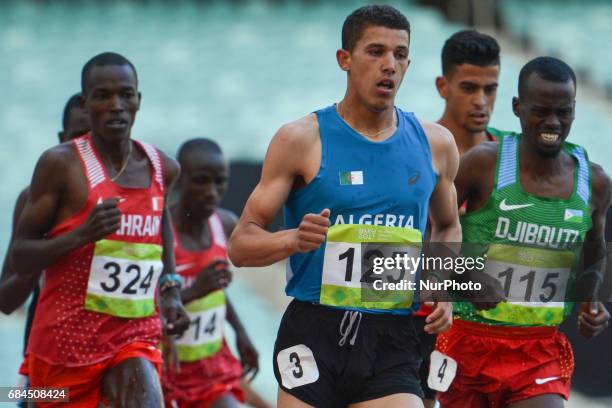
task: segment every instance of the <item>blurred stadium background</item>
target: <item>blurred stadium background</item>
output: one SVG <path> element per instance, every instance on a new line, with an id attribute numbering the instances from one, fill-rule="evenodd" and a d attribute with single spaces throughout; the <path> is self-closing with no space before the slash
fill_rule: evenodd
<path id="1" fill-rule="evenodd" d="M 232 177 L 226 205 L 239 212 L 259 173 L 259 167 L 270 139 L 280 125 L 343 98 L 346 78 L 336 65 L 334 54 L 340 43 L 340 28 L 346 15 L 366 2 L 309 0 L 164 1 L 160 0 L 107 1 L 87 0 L 79 1 L 5 0 L 0 3 L 0 167 L 3 181 L 0 185 L 0 253 L 5 253 L 11 229 L 11 216 L 16 196 L 29 182 L 37 157 L 56 142 L 61 125 L 61 112 L 68 97 L 80 90 L 80 70 L 89 57 L 104 51 L 116 51 L 128 57 L 137 67 L 143 100 L 132 137 L 150 142 L 172 155 L 182 142 L 190 138 L 202 136 L 216 139 L 232 162 Z M 386 2 L 398 7 L 412 22 L 411 63 L 396 104 L 428 120 L 438 120 L 444 106 L 435 89 L 434 80 L 440 72 L 440 50 L 446 38 L 455 31 L 472 25 L 497 37 L 502 48 L 502 68 L 496 108 L 490 125 L 516 131 L 519 122 L 511 113 L 511 98 L 515 95 L 519 68 L 535 55 L 554 55 L 567 61 L 579 74 L 576 118 L 569 140 L 586 146 L 591 158 L 612 173 L 610 134 L 612 127 L 612 2 L 608 0 L 407 0 Z M 237 270 L 230 295 L 260 352 L 261 371 L 253 386 L 272 402 L 277 388 L 271 369 L 273 342 L 284 305 L 288 302 L 283 293 L 284 266 L 277 265 L 256 270 Z M 585 342 L 579 338 L 574 342 L 577 360 L 576 391 L 569 407 L 612 407 L 612 340 L 609 329 L 606 337 Z M 14 386 L 21 357 L 24 313 L 22 309 L 9 317 L 0 317 L 0 386 Z M 574 319 L 567 329 L 573 331 Z"/>

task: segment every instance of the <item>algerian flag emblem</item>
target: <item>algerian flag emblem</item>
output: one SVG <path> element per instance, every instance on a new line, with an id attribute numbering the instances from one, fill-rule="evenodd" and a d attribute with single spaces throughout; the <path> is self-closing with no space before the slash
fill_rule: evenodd
<path id="1" fill-rule="evenodd" d="M 583 215 L 583 211 L 581 210 L 569 209 L 565 209 L 564 217 L 564 221 L 574 223 L 578 223 L 582 222 Z"/>
<path id="2" fill-rule="evenodd" d="M 346 171 L 344 172 L 340 172 L 339 177 L 340 175 L 340 185 L 363 185 L 363 171 Z"/>

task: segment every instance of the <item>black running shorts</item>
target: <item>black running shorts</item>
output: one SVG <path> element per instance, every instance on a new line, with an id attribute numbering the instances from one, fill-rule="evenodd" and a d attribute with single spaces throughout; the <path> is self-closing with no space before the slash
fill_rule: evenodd
<path id="1" fill-rule="evenodd" d="M 298 399 L 318 408 L 344 407 L 348 404 L 371 400 L 398 393 L 408 393 L 423 397 L 420 384 L 419 369 L 422 360 L 421 347 L 411 316 L 384 315 L 341 310 L 294 300 L 288 307 L 282 319 L 274 349 L 273 364 L 276 378 L 281 388 Z"/>

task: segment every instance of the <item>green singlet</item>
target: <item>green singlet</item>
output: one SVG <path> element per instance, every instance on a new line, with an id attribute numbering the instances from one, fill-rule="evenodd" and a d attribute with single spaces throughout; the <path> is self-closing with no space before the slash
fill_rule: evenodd
<path id="1" fill-rule="evenodd" d="M 500 134 L 493 192 L 483 207 L 461 217 L 464 247 L 464 256 L 486 256 L 486 264 L 483 272 L 500 281 L 509 300 L 490 310 L 477 311 L 470 302 L 455 302 L 455 315 L 462 320 L 498 325 L 523 326 L 556 326 L 571 312 L 573 305 L 569 300 L 572 296 L 581 249 L 586 233 L 592 226 L 589 203 L 591 194 L 590 165 L 584 148 L 566 141 L 562 149 L 576 160 L 572 195 L 566 199 L 537 196 L 526 192 L 521 186 L 519 160 L 520 134 Z"/>

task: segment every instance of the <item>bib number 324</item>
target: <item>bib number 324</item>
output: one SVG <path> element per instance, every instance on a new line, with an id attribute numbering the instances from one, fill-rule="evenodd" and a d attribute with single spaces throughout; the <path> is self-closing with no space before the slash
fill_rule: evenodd
<path id="1" fill-rule="evenodd" d="M 155 290 L 163 265 L 161 261 L 161 246 L 150 244 L 134 244 L 103 240 L 97 243 L 91 265 L 85 302 L 85 309 L 91 311 L 127 318 L 140 318 L 153 315 L 155 310 Z"/>

